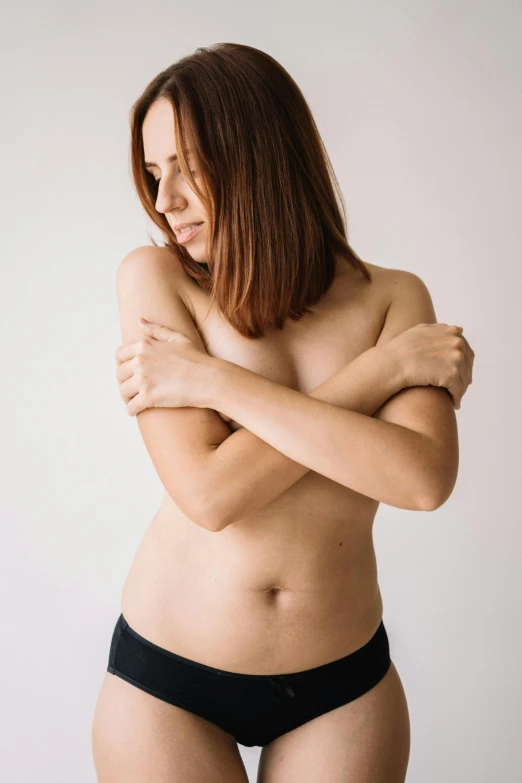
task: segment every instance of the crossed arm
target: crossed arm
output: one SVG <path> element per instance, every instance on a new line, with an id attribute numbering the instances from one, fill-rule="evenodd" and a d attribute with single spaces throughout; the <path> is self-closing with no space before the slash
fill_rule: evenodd
<path id="1" fill-rule="evenodd" d="M 401 371 L 391 365 L 381 344 L 416 323 L 436 322 L 431 299 L 423 282 L 413 274 L 397 270 L 398 281 L 377 346 L 362 354 L 307 396 L 228 362 L 216 361 L 216 375 L 205 408 L 147 409 L 137 415 L 139 427 L 156 470 L 168 493 L 187 515 L 207 530 L 220 530 L 235 521 L 262 508 L 284 492 L 311 469 L 361 493 L 394 506 L 409 509 L 428 509 L 438 507 L 450 494 L 456 478 L 458 455 L 455 417 L 452 402 L 445 388 L 417 387 L 402 389 Z M 126 257 L 118 269 L 117 284 L 123 342 L 141 339 L 136 325 L 138 314 L 188 335 L 197 342 L 201 341 L 180 294 L 181 281 L 175 258 L 159 254 L 157 248 L 139 248 Z M 229 415 L 245 427 L 232 434 L 216 411 Z"/>
<path id="2" fill-rule="evenodd" d="M 245 426 L 216 446 L 214 457 L 217 470 L 208 474 L 207 483 L 210 525 L 219 529 L 265 507 L 303 477 L 311 469 L 310 458 L 316 445 L 310 436 L 310 416 L 298 406 L 305 396 L 328 403 L 327 408 L 335 406 L 357 412 L 367 417 L 371 416 L 391 397 L 402 388 L 399 368 L 389 361 L 386 353 L 369 349 L 306 395 L 295 392 L 285 399 L 285 387 L 269 381 L 267 386 L 273 396 L 267 396 L 267 388 L 257 387 L 264 379 L 248 371 L 242 380 L 247 386 L 238 384 L 240 376 L 233 373 L 244 369 L 226 362 L 223 368 L 232 372 L 225 380 L 217 378 L 213 389 L 222 388 L 219 398 L 209 399 L 208 407 L 229 414 Z M 323 453 L 331 446 L 321 419 L 314 432 L 319 435 L 319 452 Z M 415 508 L 415 498 L 404 496 L 405 508 Z M 388 499 L 397 503 L 399 499 L 397 492 Z M 297 440 L 292 444 L 292 432 L 297 433 Z M 247 402 L 247 408 L 240 407 L 242 400 Z M 249 411 L 254 413 L 255 418 L 249 418 Z M 328 475 L 323 469 L 316 471 Z M 293 420 L 287 419 L 289 413 Z"/>

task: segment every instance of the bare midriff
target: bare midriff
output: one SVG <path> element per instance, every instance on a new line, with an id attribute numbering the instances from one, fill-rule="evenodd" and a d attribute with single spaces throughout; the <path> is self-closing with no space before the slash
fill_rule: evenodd
<path id="1" fill-rule="evenodd" d="M 122 591 L 121 610 L 131 627 L 155 644 L 200 663 L 233 672 L 256 674 L 299 672 L 340 658 L 363 646 L 377 631 L 383 612 L 373 540 L 373 523 L 379 503 L 310 470 L 283 494 L 259 512 L 226 526 L 220 533 L 211 532 L 190 520 L 166 492 L 138 547 Z M 348 285 L 352 277 L 341 273 L 312 322 L 291 322 L 286 333 L 274 340 L 247 341 L 208 317 L 199 330 L 210 354 L 242 365 L 307 393 L 377 341 L 387 303 L 383 288 L 384 268 L 369 264 L 375 283 Z M 204 316 L 205 297 L 193 283 L 186 282 L 193 318 L 199 328 Z M 287 357 L 295 357 L 289 368 Z M 233 430 L 241 425 L 231 422 Z M 262 369 L 271 366 L 270 374 Z"/>

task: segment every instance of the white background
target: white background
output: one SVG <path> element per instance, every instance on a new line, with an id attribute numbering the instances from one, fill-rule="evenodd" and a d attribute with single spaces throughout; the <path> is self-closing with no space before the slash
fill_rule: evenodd
<path id="1" fill-rule="evenodd" d="M 413 728 L 408 783 L 519 783 L 522 765 L 521 518 L 519 500 L 521 457 L 520 374 L 521 208 L 521 7 L 514 2 L 301 2 L 113 2 L 33 2 L 4 5 L 1 16 L 2 140 L 1 411 L 1 651 L 0 778 L 8 783 L 95 783 L 90 734 L 93 710 L 106 665 L 123 582 L 140 539 L 161 501 L 162 487 L 140 437 L 136 419 L 128 417 L 115 380 L 114 351 L 121 342 L 115 288 L 116 266 L 133 247 L 149 243 L 150 228 L 130 180 L 128 114 L 132 103 L 157 72 L 202 45 L 225 41 L 249 44 L 270 53 L 291 73 L 309 101 L 346 199 L 350 243 L 362 258 L 378 265 L 414 271 L 428 285 L 440 322 L 460 324 L 476 355 L 473 381 L 458 413 L 461 470 L 451 498 L 436 512 L 422 513 L 381 506 L 374 526 L 385 620 L 393 656 L 407 694 Z M 261 749 L 239 747 L 253 782 Z"/>

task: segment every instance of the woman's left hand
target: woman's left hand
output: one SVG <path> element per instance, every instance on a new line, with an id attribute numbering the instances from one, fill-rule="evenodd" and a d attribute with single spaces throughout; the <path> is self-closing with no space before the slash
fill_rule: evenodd
<path id="1" fill-rule="evenodd" d="M 115 353 L 117 365 L 116 375 L 120 388 L 120 394 L 127 406 L 128 415 L 134 416 L 146 408 L 161 407 L 203 407 L 204 392 L 210 380 L 210 370 L 213 359 L 184 334 L 163 325 L 159 325 L 140 318 L 140 325 L 145 336 L 137 342 L 120 346 Z"/>

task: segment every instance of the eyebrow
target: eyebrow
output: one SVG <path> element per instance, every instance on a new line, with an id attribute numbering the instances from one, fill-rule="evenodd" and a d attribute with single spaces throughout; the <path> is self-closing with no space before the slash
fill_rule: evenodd
<path id="1" fill-rule="evenodd" d="M 154 167 L 159 168 L 158 164 L 157 164 L 153 162 L 149 162 L 145 161 L 144 164 L 145 168 Z M 173 154 L 166 159 L 167 162 L 173 162 L 177 160 L 178 158 L 177 154 Z M 192 156 L 192 151 L 190 150 L 189 149 L 187 156 L 188 157 Z"/>

